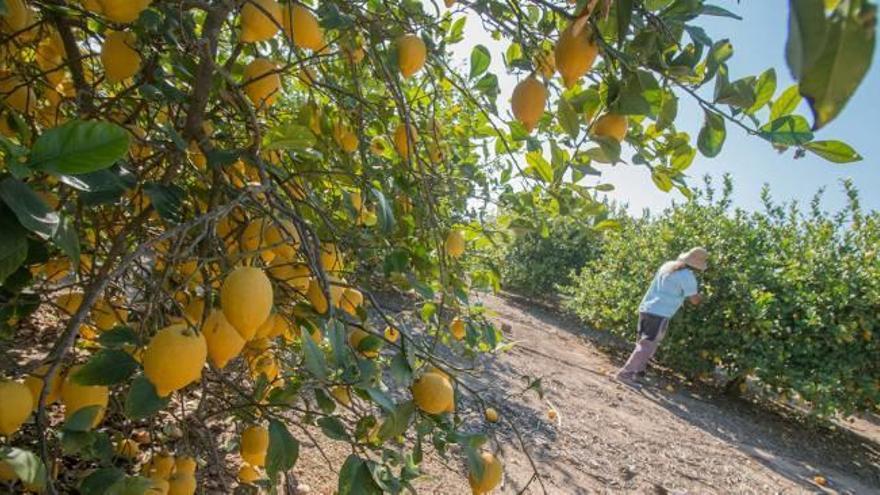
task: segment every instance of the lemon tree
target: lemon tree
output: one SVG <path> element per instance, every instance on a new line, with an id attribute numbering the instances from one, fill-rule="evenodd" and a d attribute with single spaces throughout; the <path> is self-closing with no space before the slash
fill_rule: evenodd
<path id="1" fill-rule="evenodd" d="M 299 455 L 298 437 L 316 431 L 353 449 L 339 469 L 339 494 L 394 492 L 411 488 L 426 450 L 464 457 L 473 492 L 489 493 L 501 482 L 503 467 L 495 441 L 463 427 L 460 403 L 486 412 L 487 424 L 505 418 L 462 380 L 474 355 L 499 350 L 502 336 L 469 301 L 470 289 L 498 284 L 493 270 L 469 270 L 468 251 L 491 243 L 480 222 L 494 204 L 510 212 L 505 226 L 530 227 L 548 215 L 577 215 L 603 221 L 608 212 L 593 194 L 611 185 L 584 185 L 582 179 L 632 151 L 632 164 L 650 167 L 657 187 L 688 192 L 684 172 L 697 152 L 717 156 L 729 125 L 739 126 L 774 146 L 845 162 L 859 157 L 841 141 L 815 140 L 814 132 L 837 116 L 865 73 L 873 48 L 874 5 L 866 1 L 792 3 L 788 61 L 799 85 L 778 93 L 772 69 L 757 77 L 729 75 L 730 42 L 710 39 L 698 25 L 703 16 L 735 14 L 700 0 L 617 0 L 454 3 L 239 0 L 0 0 L 0 224 L 0 327 L 4 351 L 15 357 L 0 386 L 1 465 L 4 487 L 51 493 L 194 493 L 199 487 L 250 492 L 288 482 Z M 500 101 L 499 76 L 488 71 L 494 54 L 477 44 L 466 63 L 450 56 L 451 46 L 462 42 L 465 22 L 481 22 L 497 39 L 506 40 L 505 67 L 519 80 L 510 102 Z M 419 309 L 418 326 L 383 311 L 376 295 L 380 288 L 407 292 Z M 696 140 L 674 128 L 678 98 L 692 98 L 705 109 L 706 123 Z M 793 113 L 801 96 L 811 101 L 814 123 Z M 211 426 L 233 429 L 233 445 L 218 445 Z"/>

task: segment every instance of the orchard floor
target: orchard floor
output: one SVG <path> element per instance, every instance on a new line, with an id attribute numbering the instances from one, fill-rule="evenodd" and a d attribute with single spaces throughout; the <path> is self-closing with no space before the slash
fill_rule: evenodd
<path id="1" fill-rule="evenodd" d="M 483 301 L 497 325 L 503 326 L 507 338 L 518 343 L 509 351 L 480 361 L 481 370 L 482 398 L 494 403 L 504 419 L 495 426 L 494 435 L 502 449 L 506 475 L 500 493 L 584 494 L 593 493 L 699 494 L 722 493 L 748 494 L 845 493 L 861 494 L 880 493 L 880 421 L 875 417 L 847 421 L 833 428 L 809 426 L 757 408 L 746 401 L 718 396 L 653 370 L 645 387 L 629 388 L 611 378 L 628 351 L 628 344 L 583 327 L 552 312 L 511 297 L 482 296 Z M 460 495 L 469 493 L 460 454 L 453 452 L 445 462 L 435 454 L 427 456 L 423 468 L 428 474 L 416 484 L 420 493 Z M 296 470 L 297 480 L 308 493 L 333 494 L 336 476 L 313 444 L 304 441 Z M 350 453 L 342 444 L 322 440 L 321 449 L 335 467 Z M 524 388 L 523 374 L 542 379 L 544 401 L 532 392 L 509 399 Z M 542 486 L 537 480 L 525 487 L 534 472 L 508 421 L 515 425 L 541 475 Z M 464 412 L 466 422 L 481 427 L 477 411 Z M 559 412 L 556 421 L 551 421 L 546 413 L 551 406 Z"/>

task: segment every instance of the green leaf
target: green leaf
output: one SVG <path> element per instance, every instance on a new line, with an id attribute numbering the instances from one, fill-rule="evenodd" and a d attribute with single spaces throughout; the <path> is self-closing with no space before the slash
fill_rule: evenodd
<path id="1" fill-rule="evenodd" d="M 366 390 L 371 400 L 382 408 L 384 411 L 389 412 L 393 411 L 395 408 L 394 402 L 392 400 L 386 393 L 379 389 L 375 387 L 370 387 L 366 389 Z"/>
<path id="2" fill-rule="evenodd" d="M 563 97 L 559 99 L 557 116 L 559 120 L 560 125 L 572 139 L 576 139 L 579 133 L 580 127 L 580 118 L 571 104 L 568 100 Z"/>
<path id="3" fill-rule="evenodd" d="M 18 269 L 27 258 L 28 250 L 28 243 L 25 229 L 19 224 L 10 210 L 2 205 L 0 205 L 0 230 L 3 234 L 0 237 L 0 286 L 13 273 Z"/>
<path id="4" fill-rule="evenodd" d="M 263 141 L 263 150 L 305 150 L 311 148 L 316 142 L 315 137 L 307 126 L 295 124 L 287 124 L 274 127 L 268 130 L 264 136 Z"/>
<path id="5" fill-rule="evenodd" d="M 377 208 L 377 213 L 379 226 L 382 232 L 389 234 L 395 230 L 396 226 L 396 222 L 393 205 L 389 202 L 381 190 L 374 188 L 370 188 L 375 199 Z"/>
<path id="6" fill-rule="evenodd" d="M 610 219 L 606 219 L 600 221 L 593 226 L 594 230 L 601 231 L 613 230 L 618 231 L 623 228 L 618 220 Z"/>
<path id="7" fill-rule="evenodd" d="M 657 187 L 661 190 L 665 192 L 669 192 L 673 186 L 672 182 L 669 176 L 665 172 L 654 169 L 652 172 L 652 180 Z"/>
<path id="8" fill-rule="evenodd" d="M 827 38 L 828 24 L 825 14 L 823 0 L 789 0 L 789 23 L 788 37 L 786 43 L 786 61 L 793 78 L 798 81 L 802 76 L 820 57 Z"/>
<path id="9" fill-rule="evenodd" d="M 732 18 L 738 20 L 742 20 L 742 17 L 723 8 L 717 6 L 711 5 L 703 5 L 700 14 L 702 15 L 723 17 Z"/>
<path id="10" fill-rule="evenodd" d="M 332 413 L 336 408 L 336 403 L 323 389 L 319 388 L 315 388 L 314 391 L 315 398 L 319 408 L 320 408 L 323 413 L 328 414 Z"/>
<path id="11" fill-rule="evenodd" d="M 317 420 L 317 424 L 321 428 L 324 435 L 331 439 L 345 441 L 349 441 L 349 436 L 345 428 L 345 426 L 339 419 L 334 416 L 326 416 Z"/>
<path id="12" fill-rule="evenodd" d="M 78 235 L 75 226 L 68 217 L 61 216 L 58 229 L 53 237 L 53 241 L 77 267 L 80 260 L 80 247 Z"/>
<path id="13" fill-rule="evenodd" d="M 848 163 L 860 161 L 864 158 L 849 145 L 843 142 L 835 140 L 827 140 L 825 141 L 813 141 L 805 144 L 803 147 L 829 161 L 836 163 Z"/>
<path id="14" fill-rule="evenodd" d="M 467 18 L 466 16 L 462 16 L 453 22 L 446 37 L 446 41 L 450 44 L 454 44 L 462 40 L 463 40 L 463 34 L 465 25 Z"/>
<path id="15" fill-rule="evenodd" d="M 490 73 L 483 76 L 474 86 L 474 88 L 485 95 L 493 101 L 499 93 L 498 77 L 494 74 Z"/>
<path id="16" fill-rule="evenodd" d="M 713 44 L 706 61 L 706 72 L 704 76 L 703 83 L 707 82 L 713 78 L 721 66 L 729 59 L 733 56 L 734 51 L 733 46 L 728 39 L 723 39 Z"/>
<path id="17" fill-rule="evenodd" d="M 91 405 L 76 410 L 73 414 L 66 418 L 63 427 L 63 431 L 74 432 L 86 432 L 92 429 L 93 422 L 102 411 L 103 407 L 99 405 Z"/>
<path id="18" fill-rule="evenodd" d="M 80 385 L 111 385 L 123 382 L 135 372 L 139 366 L 132 356 L 124 351 L 115 349 L 102 349 L 92 356 L 73 376 L 73 380 Z"/>
<path id="19" fill-rule="evenodd" d="M 657 130 L 662 130 L 667 128 L 673 124 L 677 115 L 678 107 L 678 99 L 672 91 L 664 90 L 661 95 L 660 111 L 656 120 L 656 126 Z"/>
<path id="20" fill-rule="evenodd" d="M 350 454 L 339 471 L 339 478 L 337 490 L 337 495 L 381 495 L 382 492 L 373 479 L 368 466 L 365 461 L 354 454 Z"/>
<path id="21" fill-rule="evenodd" d="M 800 82 L 800 93 L 808 100 L 814 116 L 813 130 L 817 130 L 823 127 L 837 116 L 854 93 L 866 75 L 872 61 L 876 39 L 875 29 L 876 17 L 876 6 L 865 2 L 852 2 L 847 16 L 834 16 L 829 27 L 828 36 L 822 54 L 810 67 L 805 67 Z"/>
<path id="22" fill-rule="evenodd" d="M 483 74 L 488 68 L 491 62 L 491 56 L 489 50 L 484 46 L 478 44 L 472 49 L 470 57 L 470 69 L 469 78 L 472 79 Z"/>
<path id="23" fill-rule="evenodd" d="M 771 121 L 790 114 L 795 111 L 800 104 L 802 100 L 797 84 L 786 89 L 780 96 L 771 106 L 770 119 Z"/>
<path id="24" fill-rule="evenodd" d="M 170 399 L 159 397 L 153 384 L 143 375 L 139 375 L 133 381 L 126 399 L 124 408 L 126 416 L 133 420 L 137 420 L 146 418 L 156 413 L 168 405 Z"/>
<path id="25" fill-rule="evenodd" d="M 269 443 L 266 458 L 266 469 L 270 479 L 276 479 L 278 473 L 286 472 L 293 468 L 298 458 L 299 450 L 299 443 L 290 433 L 285 425 L 276 419 L 270 419 L 268 428 L 269 436 Z"/>
<path id="26" fill-rule="evenodd" d="M 304 359 L 306 368 L 317 378 L 322 381 L 326 381 L 328 374 L 327 366 L 325 357 L 322 351 L 317 346 L 312 339 L 308 338 L 300 339 L 303 343 Z"/>
<path id="27" fill-rule="evenodd" d="M 382 441 L 395 438 L 401 435 L 406 431 L 415 410 L 415 404 L 411 401 L 407 401 L 400 404 L 386 417 L 381 426 L 378 435 Z"/>
<path id="28" fill-rule="evenodd" d="M 622 46 L 628 33 L 632 17 L 633 5 L 633 0 L 616 0 L 617 37 L 619 46 Z"/>
<path id="29" fill-rule="evenodd" d="M 119 326 L 101 333 L 97 339 L 99 344 L 105 348 L 116 349 L 120 349 L 127 345 L 135 346 L 140 344 L 140 340 L 137 334 L 132 328 L 124 326 Z"/>
<path id="30" fill-rule="evenodd" d="M 0 447 L 0 459 L 6 463 L 23 483 L 41 486 L 45 484 L 47 477 L 47 472 L 45 466 L 37 454 L 30 451 L 14 447 Z"/>
<path id="31" fill-rule="evenodd" d="M 400 350 L 392 359 L 390 369 L 393 378 L 402 385 L 409 385 L 412 380 L 412 370 L 407 360 L 404 352 Z"/>
<path id="32" fill-rule="evenodd" d="M 25 183 L 12 177 L 8 177 L 0 181 L 0 197 L 13 212 L 22 226 L 46 239 L 53 237 L 60 222 L 60 216 L 50 208 L 48 204 Z"/>
<path id="33" fill-rule="evenodd" d="M 720 152 L 726 138 L 726 131 L 724 119 L 720 114 L 706 109 L 704 115 L 705 120 L 698 137 L 698 150 L 705 156 L 711 158 L 717 156 Z"/>
<path id="34" fill-rule="evenodd" d="M 751 76 L 737 80 L 732 83 L 727 82 L 726 68 L 719 71 L 716 81 L 715 103 L 724 104 L 744 109 L 751 108 L 755 102 L 754 86 L 755 82 L 755 78 Z"/>
<path id="35" fill-rule="evenodd" d="M 805 144 L 813 139 L 813 134 L 807 121 L 804 117 L 797 115 L 789 115 L 777 119 L 762 126 L 759 130 L 759 135 L 775 144 L 787 146 L 793 146 Z"/>
<path id="36" fill-rule="evenodd" d="M 182 220 L 183 213 L 182 208 L 186 192 L 178 186 L 174 185 L 164 185 L 153 182 L 148 182 L 143 185 L 143 190 L 150 199 L 150 203 L 157 211 L 162 218 L 171 222 L 178 223 Z"/>
<path id="37" fill-rule="evenodd" d="M 551 164 L 545 160 L 540 150 L 538 150 L 526 153 L 526 161 L 529 166 L 526 170 L 526 172 L 530 172 L 536 177 L 547 183 L 551 183 L 553 179 L 553 172 Z"/>
<path id="38" fill-rule="evenodd" d="M 630 74 L 627 78 L 622 88 L 618 99 L 612 110 L 623 115 L 655 115 L 656 113 L 652 106 L 652 101 L 659 103 L 661 90 L 657 81 L 651 73 L 641 70 Z"/>
<path id="39" fill-rule="evenodd" d="M 106 495 L 151 495 L 148 491 L 155 487 L 154 481 L 148 478 L 140 476 L 124 476 L 107 489 Z"/>
<path id="40" fill-rule="evenodd" d="M 39 136 L 34 144 L 30 158 L 30 166 L 35 169 L 58 174 L 80 174 L 108 168 L 127 153 L 129 145 L 129 133 L 123 128 L 115 124 L 107 122 L 74 120 L 55 128 L 49 129 Z"/>
<path id="41" fill-rule="evenodd" d="M 108 488 L 116 483 L 126 475 L 121 469 L 113 467 L 96 469 L 83 479 L 79 486 L 79 492 L 83 495 L 103 495 L 107 493 Z"/>
<path id="42" fill-rule="evenodd" d="M 621 144 L 613 138 L 609 137 L 594 137 L 591 139 L 598 144 L 598 147 L 589 149 L 584 152 L 584 154 L 594 161 L 601 163 L 615 163 L 619 161 L 621 152 Z"/>
<path id="43" fill-rule="evenodd" d="M 750 108 L 746 110 L 746 114 L 753 114 L 760 110 L 770 102 L 776 90 L 777 78 L 775 70 L 771 68 L 762 73 L 757 80 L 754 90 L 755 99 L 754 103 Z"/>

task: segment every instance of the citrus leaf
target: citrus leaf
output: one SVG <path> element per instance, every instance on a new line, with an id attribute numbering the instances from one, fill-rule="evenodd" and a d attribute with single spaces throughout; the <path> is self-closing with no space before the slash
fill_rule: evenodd
<path id="1" fill-rule="evenodd" d="M 299 452 L 299 443 L 289 432 L 285 425 L 276 419 L 270 419 L 268 428 L 269 436 L 269 443 L 266 456 L 266 469 L 267 473 L 272 480 L 276 479 L 278 473 L 285 472 L 293 468 L 298 458 Z"/>
<path id="2" fill-rule="evenodd" d="M 559 101 L 557 115 L 560 125 L 572 139 L 576 139 L 580 130 L 580 119 L 572 105 L 566 98 L 560 98 Z"/>
<path id="3" fill-rule="evenodd" d="M 144 375 L 139 375 L 133 381 L 126 399 L 124 408 L 126 416 L 134 420 L 142 419 L 150 416 L 167 406 L 170 398 L 162 398 L 158 396 L 154 386 Z"/>
<path id="4" fill-rule="evenodd" d="M 777 82 L 777 78 L 775 70 L 771 68 L 762 73 L 758 79 L 754 89 L 755 100 L 753 105 L 745 111 L 748 114 L 754 114 L 768 104 L 775 93 Z"/>
<path id="5" fill-rule="evenodd" d="M 92 429 L 92 426 L 95 419 L 100 413 L 103 407 L 99 405 L 90 405 L 79 409 L 65 419 L 63 426 L 63 430 L 67 432 L 87 432 Z"/>
<path id="6" fill-rule="evenodd" d="M 376 484 L 365 461 L 356 455 L 352 454 L 347 458 L 339 472 L 339 478 L 337 490 L 337 495 L 379 495 L 383 492 Z"/>
<path id="7" fill-rule="evenodd" d="M 144 184 L 143 189 L 149 198 L 152 205 L 163 219 L 176 223 L 180 222 L 182 217 L 182 205 L 185 194 L 184 190 L 178 186 L 174 185 L 164 185 L 152 182 Z"/>
<path id="8" fill-rule="evenodd" d="M 722 17 L 732 18 L 738 20 L 742 20 L 742 17 L 726 9 L 716 6 L 707 4 L 702 6 L 700 13 L 702 15 Z"/>
<path id="9" fill-rule="evenodd" d="M 668 192 L 672 189 L 673 185 L 669 176 L 665 173 L 661 171 L 653 170 L 651 176 L 654 183 L 659 189 L 665 192 Z"/>
<path id="10" fill-rule="evenodd" d="M 263 149 L 268 150 L 305 150 L 311 147 L 315 144 L 315 138 L 311 131 L 305 126 L 294 124 L 287 124 L 274 127 L 267 131 L 263 139 Z"/>
<path id="11" fill-rule="evenodd" d="M 528 164 L 527 172 L 531 172 L 532 175 L 540 179 L 544 182 L 549 183 L 553 181 L 553 172 L 551 164 L 543 157 L 540 149 L 526 154 L 526 161 Z"/>
<path id="12" fill-rule="evenodd" d="M 849 163 L 863 160 L 863 158 L 858 152 L 849 145 L 843 142 L 835 140 L 828 140 L 826 141 L 813 141 L 805 144 L 803 147 L 829 161 L 836 163 Z"/>
<path id="13" fill-rule="evenodd" d="M 312 339 L 308 338 L 301 339 L 303 344 L 305 366 L 315 377 L 322 381 L 326 381 L 328 373 L 325 356 Z"/>
<path id="14" fill-rule="evenodd" d="M 50 208 L 48 204 L 25 183 L 13 177 L 8 177 L 0 182 L 0 197 L 13 212 L 22 226 L 46 239 L 53 237 L 58 228 L 60 221 L 59 215 Z"/>
<path id="15" fill-rule="evenodd" d="M 622 46 L 628 33 L 632 17 L 633 5 L 633 0 L 616 0 L 617 37 L 619 46 Z"/>
<path id="16" fill-rule="evenodd" d="M 672 91 L 664 90 L 661 97 L 660 110 L 655 125 L 658 130 L 662 130 L 667 128 L 674 123 L 678 110 L 678 99 Z"/>
<path id="17" fill-rule="evenodd" d="M 0 448 L 0 459 L 6 463 L 23 483 L 36 485 L 38 487 L 44 485 L 47 478 L 47 472 L 45 467 L 39 456 L 32 452 L 20 448 L 10 447 Z"/>
<path id="18" fill-rule="evenodd" d="M 415 404 L 411 401 L 405 401 L 398 405 L 385 419 L 380 428 L 378 435 L 382 441 L 395 438 L 401 435 L 406 431 L 415 410 Z"/>
<path id="19" fill-rule="evenodd" d="M 317 420 L 317 425 L 321 428 L 324 435 L 331 439 L 345 441 L 349 441 L 349 436 L 343 423 L 339 419 L 334 416 L 326 416 Z"/>
<path id="20" fill-rule="evenodd" d="M 371 188 L 371 191 L 376 201 L 378 221 L 380 229 L 385 233 L 389 233 L 393 232 L 396 226 L 396 219 L 395 219 L 393 206 L 382 192 L 382 191 L 376 188 Z"/>
<path id="21" fill-rule="evenodd" d="M 79 492 L 83 495 L 104 495 L 109 487 L 113 485 L 125 476 L 124 472 L 121 469 L 113 467 L 96 469 L 83 479 L 79 486 Z"/>
<path id="22" fill-rule="evenodd" d="M 489 51 L 484 45 L 477 45 L 471 50 L 470 61 L 470 69 L 469 78 L 472 79 L 484 73 L 488 68 L 491 62 L 491 56 Z"/>
<path id="23" fill-rule="evenodd" d="M 4 232 L 0 237 L 0 286 L 13 273 L 18 269 L 27 258 L 28 250 L 28 244 L 25 230 L 14 217 L 13 213 L 9 209 L 0 204 L 0 232 Z"/>
<path id="24" fill-rule="evenodd" d="M 792 85 L 783 92 L 780 96 L 771 106 L 770 119 L 771 121 L 790 114 L 795 111 L 802 101 L 802 98 L 799 92 L 799 87 L 796 85 Z"/>
<path id="25" fill-rule="evenodd" d="M 759 135 L 775 144 L 787 146 L 794 146 L 804 144 L 812 140 L 813 136 L 808 122 L 804 117 L 797 115 L 788 115 L 775 120 L 766 124 L 759 129 Z"/>
<path id="26" fill-rule="evenodd" d="M 124 326 L 119 326 L 101 333 L 98 338 L 98 343 L 107 348 L 114 349 L 118 349 L 128 345 L 135 346 L 141 344 L 137 334 L 132 328 Z"/>
<path id="27" fill-rule="evenodd" d="M 709 110 L 705 110 L 704 123 L 700 131 L 698 138 L 698 150 L 705 156 L 711 158 L 717 156 L 720 152 L 726 138 L 726 131 L 724 119 L 720 114 Z M 657 185 L 665 191 L 666 182 Z M 668 187 L 671 188 L 671 183 Z"/>
<path id="28" fill-rule="evenodd" d="M 123 382 L 135 372 L 139 366 L 132 356 L 124 351 L 115 349 L 103 349 L 94 354 L 73 376 L 73 381 L 81 385 L 111 385 Z"/>
<path id="29" fill-rule="evenodd" d="M 826 41 L 828 29 L 823 0 L 789 0 L 789 28 L 785 52 L 787 64 L 793 78 L 797 80 L 817 61 L 822 52 Z"/>
<path id="30" fill-rule="evenodd" d="M 127 153 L 129 145 L 129 133 L 123 128 L 115 124 L 107 122 L 74 120 L 44 132 L 35 142 L 30 157 L 30 166 L 35 169 L 58 174 L 82 174 L 110 167 Z"/>

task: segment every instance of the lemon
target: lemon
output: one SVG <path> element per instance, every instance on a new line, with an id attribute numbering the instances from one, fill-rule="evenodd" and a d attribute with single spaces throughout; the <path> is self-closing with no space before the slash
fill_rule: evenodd
<path id="1" fill-rule="evenodd" d="M 261 218 L 248 223 L 241 235 L 240 244 L 243 252 L 253 252 L 257 251 L 266 244 L 266 239 L 268 236 L 268 232 L 271 226 L 271 221 L 265 218 Z"/>
<path id="2" fill-rule="evenodd" d="M 503 473 L 503 467 L 501 461 L 491 453 L 487 452 L 482 452 L 480 456 L 480 462 L 482 465 L 482 475 L 478 478 L 474 473 L 470 473 L 468 479 L 474 495 L 479 495 L 491 492 L 496 487 L 500 484 Z"/>
<path id="3" fill-rule="evenodd" d="M 599 137 L 605 137 L 614 139 L 619 142 L 623 141 L 626 135 L 628 126 L 628 120 L 626 116 L 612 113 L 606 113 L 598 118 L 591 129 L 591 135 Z"/>
<path id="4" fill-rule="evenodd" d="M 345 288 L 342 294 L 339 307 L 346 312 L 353 316 L 357 316 L 357 308 L 361 306 L 363 303 L 364 298 L 362 293 L 358 290 L 353 288 Z"/>
<path id="5" fill-rule="evenodd" d="M 445 245 L 446 253 L 453 258 L 458 258 L 465 252 L 465 242 L 463 234 L 460 230 L 452 230 L 448 233 Z"/>
<path id="6" fill-rule="evenodd" d="M 450 323 L 449 330 L 452 336 L 457 340 L 461 340 L 465 337 L 466 331 L 466 327 L 464 321 L 458 318 L 454 318 L 452 322 Z"/>
<path id="7" fill-rule="evenodd" d="M 585 75 L 592 67 L 598 54 L 598 47 L 592 39 L 588 28 L 581 22 L 575 21 L 562 32 L 556 46 L 554 55 L 557 68 L 567 89 L 573 87 L 581 77 Z"/>
<path id="8" fill-rule="evenodd" d="M 250 484 L 257 480 L 261 478 L 261 476 L 256 468 L 248 464 L 243 464 L 239 469 L 238 473 L 238 477 L 239 481 L 243 483 Z"/>
<path id="9" fill-rule="evenodd" d="M 343 260 L 341 252 L 335 244 L 331 243 L 322 243 L 320 250 L 320 263 L 325 271 L 332 272 L 341 271 L 343 268 Z"/>
<path id="10" fill-rule="evenodd" d="M 352 153 L 358 149 L 359 141 L 356 134 L 346 125 L 338 121 L 334 126 L 333 131 L 333 136 L 335 141 L 344 152 L 348 153 Z"/>
<path id="11" fill-rule="evenodd" d="M 141 13 L 151 4 L 152 0 L 96 0 L 88 3 L 100 5 L 100 10 L 90 8 L 93 12 L 101 14 L 108 19 L 114 22 L 127 24 L 137 20 Z"/>
<path id="12" fill-rule="evenodd" d="M 414 401 L 418 408 L 423 411 L 430 414 L 439 414 L 450 411 L 454 406 L 454 393 L 450 379 L 445 375 L 435 371 L 428 371 L 412 385 L 412 393 Z"/>
<path id="13" fill-rule="evenodd" d="M 521 122 L 527 131 L 531 131 L 537 124 L 544 112 L 547 98 L 547 91 L 543 84 L 537 80 L 534 76 L 530 76 L 517 84 L 513 91 L 511 101 L 512 111 L 515 118 Z"/>
<path id="14" fill-rule="evenodd" d="M 184 307 L 183 312 L 185 320 L 191 325 L 197 325 L 201 323 L 204 314 L 205 304 L 204 299 L 200 298 L 194 298 Z"/>
<path id="15" fill-rule="evenodd" d="M 100 299 L 95 305 L 92 312 L 92 318 L 97 328 L 102 331 L 107 331 L 118 325 L 125 325 L 127 321 L 128 311 L 120 306 L 120 301 L 108 301 L 105 299 Z"/>
<path id="16" fill-rule="evenodd" d="M 485 417 L 487 421 L 494 423 L 498 421 L 499 417 L 498 413 L 495 409 L 490 407 L 485 410 Z"/>
<path id="17" fill-rule="evenodd" d="M 246 342 L 230 323 L 229 323 L 221 310 L 215 309 L 211 311 L 202 327 L 202 333 L 206 341 L 207 351 L 212 364 L 219 369 L 223 369 L 228 363 L 240 353 Z"/>
<path id="18" fill-rule="evenodd" d="M 72 377 L 82 366 L 78 365 L 72 367 L 63 383 L 61 391 L 61 401 L 65 408 L 65 418 L 68 419 L 81 409 L 92 406 L 99 406 L 97 414 L 95 414 L 91 427 L 96 427 L 102 420 L 108 404 L 109 398 L 109 389 L 105 386 L 97 386 L 81 385 L 74 382 Z"/>
<path id="19" fill-rule="evenodd" d="M 427 52 L 425 42 L 419 37 L 413 34 L 409 34 L 400 37 L 397 41 L 399 70 L 404 78 L 408 78 L 421 70 L 425 63 Z"/>
<path id="20" fill-rule="evenodd" d="M 137 42 L 135 34 L 131 32 L 113 31 L 106 35 L 101 51 L 101 60 L 107 80 L 112 83 L 122 81 L 133 76 L 140 70 L 142 59 L 136 48 Z"/>
<path id="21" fill-rule="evenodd" d="M 272 38 L 279 31 L 281 24 L 281 6 L 274 0 L 248 0 L 241 9 L 241 34 L 240 38 L 243 43 L 266 41 Z"/>
<path id="22" fill-rule="evenodd" d="M 221 289 L 221 305 L 223 312 L 227 319 L 245 340 L 249 340 L 253 337 L 256 330 L 269 316 L 273 302 L 273 289 L 270 281 L 261 269 L 254 267 L 241 267 L 230 273 L 226 278 Z"/>
<path id="23" fill-rule="evenodd" d="M 260 426 L 250 426 L 242 432 L 240 442 L 240 453 L 243 460 L 253 466 L 263 466 L 269 442 L 268 430 Z"/>
<path id="24" fill-rule="evenodd" d="M 34 400 L 28 387 L 21 383 L 9 380 L 0 382 L 0 434 L 8 436 L 17 431 L 30 415 L 33 408 Z"/>
<path id="25" fill-rule="evenodd" d="M 50 366 L 47 363 L 39 367 L 30 375 L 24 379 L 24 384 L 30 391 L 33 401 L 33 407 L 37 408 L 40 395 L 44 386 L 44 382 L 43 378 L 48 371 Z M 45 400 L 46 405 L 52 404 L 58 400 L 61 392 L 62 380 L 59 376 L 57 368 L 56 373 L 52 380 L 50 390 L 47 394 Z"/>
<path id="26" fill-rule="evenodd" d="M 398 340 L 400 334 L 398 330 L 391 326 L 387 326 L 384 332 L 385 339 L 393 343 Z"/>
<path id="27" fill-rule="evenodd" d="M 362 341 L 370 336 L 369 333 L 359 328 L 353 328 L 348 337 L 349 345 L 356 351 L 365 357 L 373 359 L 378 356 L 379 352 L 377 349 L 360 351 L 359 347 Z"/>
<path id="28" fill-rule="evenodd" d="M 323 32 L 316 17 L 305 6 L 294 4 L 284 9 L 283 19 L 284 29 L 287 35 L 296 46 L 307 49 L 318 50 L 324 47 L 325 43 L 323 37 Z"/>
<path id="29" fill-rule="evenodd" d="M 197 462 L 193 457 L 187 456 L 181 456 L 176 459 L 175 464 L 175 472 L 192 475 L 195 473 L 197 466 Z"/>
<path id="30" fill-rule="evenodd" d="M 201 373 L 207 358 L 207 348 L 205 336 L 189 328 L 184 324 L 175 324 L 161 329 L 153 337 L 143 353 L 144 374 L 155 387 L 159 397 L 166 397 L 172 392 L 180 389 L 201 378 Z"/>
<path id="31" fill-rule="evenodd" d="M 175 460 L 174 456 L 166 453 L 158 453 L 151 458 L 149 462 L 144 465 L 142 469 L 142 474 L 154 479 L 165 479 L 169 478 L 175 466 Z"/>
<path id="32" fill-rule="evenodd" d="M 0 28 L 2 28 L 2 32 L 9 34 L 16 33 L 25 29 L 30 23 L 32 19 L 32 15 L 29 8 L 24 0 L 6 0 L 6 13 L 0 19 Z"/>
<path id="33" fill-rule="evenodd" d="M 278 363 L 275 357 L 272 353 L 266 353 L 256 358 L 249 362 L 249 365 L 251 376 L 254 380 L 258 379 L 261 375 L 266 378 L 267 382 L 271 383 L 275 381 L 279 373 L 279 368 Z"/>
<path id="34" fill-rule="evenodd" d="M 308 290 L 311 273 L 307 265 L 303 263 L 295 263 L 282 259 L 274 259 L 268 270 L 270 275 L 274 278 L 285 283 L 291 288 L 301 294 L 305 294 Z"/>
<path id="35" fill-rule="evenodd" d="M 192 495 L 196 492 L 197 485 L 196 477 L 192 474 L 181 473 L 177 472 L 168 479 L 169 487 L 167 495 Z"/>
<path id="36" fill-rule="evenodd" d="M 281 82 L 277 67 L 274 63 L 264 58 L 257 58 L 250 63 L 245 69 L 243 75 L 244 79 L 243 88 L 246 94 L 253 104 L 258 107 L 271 106 L 277 98 L 281 86 Z"/>
<path id="37" fill-rule="evenodd" d="M 310 278 L 306 296 L 315 311 L 320 314 L 324 314 L 329 310 L 329 305 L 325 294 L 318 279 L 316 278 Z"/>
<path id="38" fill-rule="evenodd" d="M 396 129 L 394 133 L 393 140 L 396 148 L 401 157 L 406 158 L 408 155 L 410 148 L 410 142 L 415 143 L 418 139 L 418 134 L 416 129 L 411 123 L 409 127 L 409 135 L 407 132 L 407 128 L 402 122 Z"/>
<path id="39" fill-rule="evenodd" d="M 351 397 L 350 392 L 348 387 L 342 386 L 334 386 L 330 391 L 331 395 L 340 403 L 346 406 L 351 406 Z"/>
<path id="40" fill-rule="evenodd" d="M 150 478 L 149 481 L 151 486 L 145 494 L 154 495 L 167 495 L 170 487 L 169 483 L 166 479 L 160 478 Z"/>
<path id="41" fill-rule="evenodd" d="M 268 247 L 272 248 L 277 256 L 287 260 L 293 259 L 297 255 L 301 242 L 299 232 L 293 223 L 288 220 L 282 220 L 279 225 L 271 225 L 266 233 L 266 242 Z"/>
<path id="42" fill-rule="evenodd" d="M 20 78 L 16 75 L 0 74 L 0 95 L 5 104 L 20 113 L 27 114 L 36 108 L 36 96 L 32 88 Z"/>
<path id="43" fill-rule="evenodd" d="M 124 439 L 118 442 L 117 442 L 115 451 L 117 456 L 123 458 L 131 460 L 136 460 L 140 453 L 140 447 L 138 443 L 131 439 Z"/>

